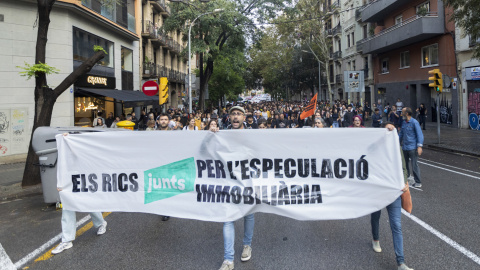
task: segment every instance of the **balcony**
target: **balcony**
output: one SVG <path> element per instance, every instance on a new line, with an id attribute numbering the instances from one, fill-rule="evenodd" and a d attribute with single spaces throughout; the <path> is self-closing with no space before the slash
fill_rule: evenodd
<path id="1" fill-rule="evenodd" d="M 340 24 L 337 25 L 337 26 L 332 29 L 332 33 L 335 37 L 335 35 L 340 35 L 342 31 L 342 28 Z"/>
<path id="2" fill-rule="evenodd" d="M 154 8 L 160 12 L 165 12 L 167 11 L 167 7 L 165 1 L 166 0 L 150 0 L 150 2 Z"/>
<path id="3" fill-rule="evenodd" d="M 155 75 L 155 69 L 156 67 L 154 63 L 150 62 L 144 62 L 143 64 L 143 68 L 142 77 L 150 77 Z"/>
<path id="4" fill-rule="evenodd" d="M 142 35 L 142 37 L 156 39 L 158 35 L 158 30 L 152 22 L 148 20 L 145 20 L 143 24 Z"/>
<path id="5" fill-rule="evenodd" d="M 385 18 L 389 16 L 401 7 L 406 4 L 412 2 L 408 0 L 379 0 L 372 2 L 366 6 L 361 10 L 361 18 L 363 22 L 376 22 L 381 21 Z M 443 6 L 442 8 L 441 10 L 443 10 Z"/>
<path id="6" fill-rule="evenodd" d="M 338 74 L 336 75 L 335 76 L 335 82 L 339 84 L 341 84 L 343 81 L 343 74 Z"/>
<path id="7" fill-rule="evenodd" d="M 341 51 L 337 51 L 333 53 L 331 53 L 330 58 L 331 58 L 335 61 L 341 58 L 342 57 L 342 53 Z"/>
<path id="8" fill-rule="evenodd" d="M 357 42 L 361 44 L 362 50 L 364 54 L 375 53 L 380 53 L 405 46 L 425 40 L 444 33 L 444 29 L 443 16 L 439 17 L 436 13 L 429 13 L 425 16 L 420 16 L 416 15 L 398 24 L 383 30 L 379 33 L 367 39 L 363 42 Z"/>
<path id="9" fill-rule="evenodd" d="M 340 5 L 339 0 L 335 0 L 337 1 L 334 1 L 327 7 L 328 13 L 332 13 L 339 9 Z"/>
<path id="10" fill-rule="evenodd" d="M 356 9 L 355 12 L 355 20 L 357 21 L 361 21 L 362 17 L 361 15 L 361 11 L 360 9 Z"/>

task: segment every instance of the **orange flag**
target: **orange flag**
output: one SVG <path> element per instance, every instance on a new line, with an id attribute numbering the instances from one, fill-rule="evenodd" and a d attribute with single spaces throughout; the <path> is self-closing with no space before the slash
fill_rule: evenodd
<path id="1" fill-rule="evenodd" d="M 302 120 L 310 116 L 314 115 L 316 109 L 317 101 L 317 94 L 314 95 L 316 96 L 314 96 L 306 107 L 304 111 L 301 113 L 300 118 Z"/>

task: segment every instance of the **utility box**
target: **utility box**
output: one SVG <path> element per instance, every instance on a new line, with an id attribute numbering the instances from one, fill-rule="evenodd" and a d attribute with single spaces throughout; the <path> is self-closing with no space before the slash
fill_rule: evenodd
<path id="1" fill-rule="evenodd" d="M 75 134 L 94 132 L 106 132 L 129 131 L 126 129 L 113 129 L 109 128 L 101 129 L 85 127 L 38 127 L 33 134 L 32 143 L 33 150 L 39 157 L 39 163 L 33 165 L 39 166 L 40 170 L 43 194 L 45 203 L 55 203 L 60 202 L 59 192 L 57 190 L 57 159 L 58 155 L 55 135 L 64 133 Z"/>

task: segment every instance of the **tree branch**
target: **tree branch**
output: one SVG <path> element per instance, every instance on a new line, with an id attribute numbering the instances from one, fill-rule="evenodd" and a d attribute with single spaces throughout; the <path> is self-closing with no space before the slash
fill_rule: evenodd
<path id="1" fill-rule="evenodd" d="M 98 61 L 104 58 L 105 54 L 103 51 L 97 51 L 95 54 L 84 62 L 78 67 L 68 76 L 53 90 L 55 94 L 56 97 L 60 96 L 68 87 L 74 83 L 75 83 L 78 78 L 79 77 L 89 72 Z"/>

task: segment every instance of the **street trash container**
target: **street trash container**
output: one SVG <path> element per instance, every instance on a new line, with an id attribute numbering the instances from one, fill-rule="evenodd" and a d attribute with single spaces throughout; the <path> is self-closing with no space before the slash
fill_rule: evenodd
<path id="1" fill-rule="evenodd" d="M 91 132 L 103 132 L 124 131 L 128 131 L 125 129 L 113 129 L 107 128 L 103 129 L 99 129 L 87 127 L 38 127 L 33 134 L 32 143 L 33 150 L 39 157 L 39 163 L 34 165 L 39 166 L 40 170 L 43 194 L 45 203 L 56 203 L 60 202 L 59 192 L 57 190 L 57 159 L 58 155 L 55 135 L 64 133 L 77 134 Z"/>

